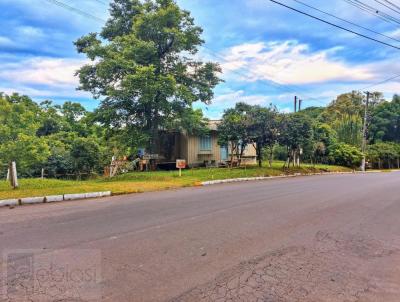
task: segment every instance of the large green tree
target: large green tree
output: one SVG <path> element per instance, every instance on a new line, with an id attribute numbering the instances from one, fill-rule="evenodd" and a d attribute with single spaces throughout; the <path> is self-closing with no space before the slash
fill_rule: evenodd
<path id="1" fill-rule="evenodd" d="M 155 150 L 159 129 L 172 124 L 171 120 L 181 119 L 191 107 L 193 103 L 198 101 L 209 103 L 213 97 L 213 88 L 221 81 L 217 76 L 221 69 L 217 64 L 209 62 L 204 63 L 193 58 L 198 49 L 204 42 L 201 38 L 202 29 L 196 25 L 189 12 L 180 8 L 173 0 L 114 0 L 110 7 L 110 17 L 100 34 L 90 33 L 75 42 L 78 52 L 86 55 L 92 61 L 78 71 L 80 79 L 80 89 L 91 92 L 96 98 L 101 98 L 101 104 L 98 112 L 102 122 L 116 129 L 135 128 L 138 132 L 146 134 L 145 139 L 151 153 Z"/>
<path id="2" fill-rule="evenodd" d="M 253 143 L 255 145 L 259 167 L 262 167 L 264 149 L 268 148 L 268 156 L 269 166 L 272 167 L 272 163 L 274 147 L 278 140 L 280 133 L 280 121 L 276 107 L 272 106 L 266 107 L 257 106 L 250 106 L 248 114 L 249 123 L 248 123 L 250 139 Z"/>
<path id="3" fill-rule="evenodd" d="M 218 141 L 221 146 L 227 146 L 231 157 L 231 165 L 233 165 L 234 158 L 235 156 L 240 166 L 242 157 L 246 148 L 252 141 L 249 131 L 249 126 L 251 122 L 248 112 L 252 109 L 250 105 L 243 103 L 237 103 L 234 108 L 232 108 L 225 110 L 221 122 L 218 126 Z"/>
<path id="4" fill-rule="evenodd" d="M 282 122 L 281 131 L 279 138 L 281 144 L 287 147 L 287 160 L 285 166 L 289 167 L 292 161 L 294 166 L 298 163 L 304 146 L 308 144 L 311 140 L 313 135 L 312 126 L 312 120 L 308 116 L 301 113 L 297 113 L 293 114 L 289 114 L 284 117 Z"/>
<path id="5" fill-rule="evenodd" d="M 369 128 L 369 135 L 371 143 L 382 141 L 391 141 L 399 143 L 400 141 L 400 96 L 394 95 L 392 102 L 382 102 L 373 109 L 372 113 L 371 124 Z"/>

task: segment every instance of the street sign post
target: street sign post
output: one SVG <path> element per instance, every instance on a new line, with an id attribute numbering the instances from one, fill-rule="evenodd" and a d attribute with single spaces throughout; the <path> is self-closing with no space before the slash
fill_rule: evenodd
<path id="1" fill-rule="evenodd" d="M 182 174 L 182 169 L 185 169 L 186 167 L 186 160 L 179 159 L 177 160 L 176 161 L 176 168 L 179 169 L 179 175 L 181 178 Z"/>

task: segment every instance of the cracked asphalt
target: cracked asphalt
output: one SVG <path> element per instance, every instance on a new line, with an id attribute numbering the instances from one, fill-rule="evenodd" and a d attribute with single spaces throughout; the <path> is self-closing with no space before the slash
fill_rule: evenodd
<path id="1" fill-rule="evenodd" d="M 390 301 L 400 301 L 400 173 L 317 176 L 220 185 L 80 201 L 0 209 L 0 301 L 260 301 L 271 302 L 312 301 Z"/>

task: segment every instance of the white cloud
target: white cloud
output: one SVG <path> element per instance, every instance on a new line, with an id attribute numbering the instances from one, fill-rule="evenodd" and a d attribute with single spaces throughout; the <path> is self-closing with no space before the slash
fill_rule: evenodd
<path id="1" fill-rule="evenodd" d="M 21 26 L 17 28 L 17 32 L 23 36 L 24 38 L 31 39 L 39 38 L 44 37 L 44 32 L 40 28 L 29 26 Z"/>
<path id="2" fill-rule="evenodd" d="M 212 105 L 215 106 L 226 108 L 232 107 L 237 103 L 242 102 L 253 105 L 266 105 L 270 103 L 271 99 L 269 96 L 263 95 L 246 95 L 244 90 L 239 90 L 217 96 L 212 102 Z"/>
<path id="3" fill-rule="evenodd" d="M 386 33 L 385 34 L 394 38 L 399 39 L 400 37 L 400 29 L 397 29 Z"/>
<path id="4" fill-rule="evenodd" d="M 271 80 L 283 84 L 303 84 L 320 83 L 332 81 L 366 81 L 374 78 L 374 73 L 371 69 L 357 65 L 351 65 L 341 60 L 332 57 L 340 48 L 337 47 L 329 49 L 312 52 L 306 44 L 302 44 L 292 41 L 284 41 L 286 42 L 254 43 L 248 43 L 235 46 L 225 51 L 223 54 L 225 60 L 221 64 L 224 71 L 229 74 L 235 71 L 241 71 L 245 68 L 252 71 L 246 71 L 247 75 L 245 79 L 249 81 L 264 80 Z"/>
<path id="5" fill-rule="evenodd" d="M 78 80 L 74 73 L 86 62 L 84 60 L 74 59 L 65 59 L 43 58 L 33 58 L 35 59 L 30 59 L 16 63 L 4 64 L 0 73 L 0 79 L 16 84 L 47 85 L 54 87 L 65 86 L 71 86 L 78 87 Z"/>
<path id="6" fill-rule="evenodd" d="M 13 93 L 17 93 L 29 96 L 33 98 L 46 98 L 50 99 L 56 97 L 58 98 L 61 97 L 68 99 L 69 98 L 91 98 L 90 94 L 84 91 L 76 90 L 72 87 L 67 87 L 59 89 L 51 89 L 51 87 L 44 89 L 39 89 L 30 87 L 26 85 L 8 86 L 3 83 L 0 87 L 0 92 L 3 92 L 9 95 Z"/>
<path id="7" fill-rule="evenodd" d="M 0 46 L 10 46 L 14 44 L 11 39 L 7 38 L 9 37 L 0 36 Z"/>

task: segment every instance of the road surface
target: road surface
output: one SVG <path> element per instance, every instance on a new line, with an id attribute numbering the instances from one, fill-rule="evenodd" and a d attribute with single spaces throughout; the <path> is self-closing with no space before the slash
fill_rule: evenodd
<path id="1" fill-rule="evenodd" d="M 28 206 L 0 210 L 0 248 L 3 255 L 2 262 L 0 301 L 252 301 L 400 301 L 400 173 L 369 174 L 317 176 L 220 185 L 114 197 L 103 199 Z"/>

